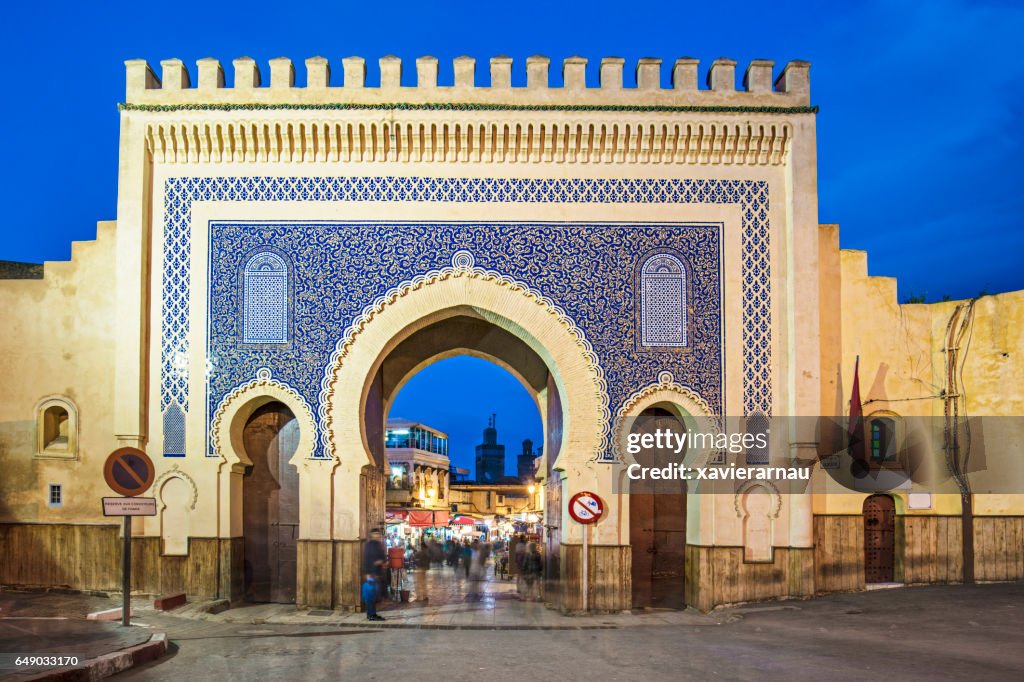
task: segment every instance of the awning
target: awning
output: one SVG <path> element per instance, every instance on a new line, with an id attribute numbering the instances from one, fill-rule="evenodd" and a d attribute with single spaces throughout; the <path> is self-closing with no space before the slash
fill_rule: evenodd
<path id="1" fill-rule="evenodd" d="M 476 525 L 477 521 L 471 517 L 465 515 L 457 514 L 452 518 L 451 523 L 453 525 L 460 525 L 471 526 Z"/>
<path id="2" fill-rule="evenodd" d="M 385 522 L 388 524 L 398 524 L 403 522 L 407 516 L 407 511 L 398 509 L 386 509 Z"/>
<path id="3" fill-rule="evenodd" d="M 433 512 L 434 516 L 434 526 L 439 527 L 446 527 L 449 522 L 450 513 L 446 510 L 436 510 Z"/>
<path id="4" fill-rule="evenodd" d="M 420 528 L 431 527 L 434 525 L 434 521 L 433 512 L 426 510 L 410 510 L 408 513 L 408 522 L 411 527 L 416 527 Z"/>

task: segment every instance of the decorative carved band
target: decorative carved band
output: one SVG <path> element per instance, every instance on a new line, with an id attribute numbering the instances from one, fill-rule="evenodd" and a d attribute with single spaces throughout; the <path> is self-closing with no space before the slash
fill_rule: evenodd
<path id="1" fill-rule="evenodd" d="M 791 126 L 782 122 L 745 123 L 624 120 L 569 123 L 536 119 L 504 122 L 433 120 L 387 121 L 351 118 L 344 120 L 170 121 L 149 123 L 146 133 L 147 145 L 157 163 L 241 163 L 386 162 L 587 163 L 663 163 L 713 165 L 778 165 L 784 162 L 792 134 Z"/>

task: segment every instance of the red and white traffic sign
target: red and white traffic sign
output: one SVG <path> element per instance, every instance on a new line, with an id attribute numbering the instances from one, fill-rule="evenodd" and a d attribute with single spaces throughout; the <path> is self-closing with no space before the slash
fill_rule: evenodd
<path id="1" fill-rule="evenodd" d="M 604 505 L 600 498 L 594 493 L 586 491 L 582 491 L 572 496 L 569 502 L 568 509 L 570 516 L 579 523 L 584 524 L 591 524 L 597 522 L 604 515 Z"/>

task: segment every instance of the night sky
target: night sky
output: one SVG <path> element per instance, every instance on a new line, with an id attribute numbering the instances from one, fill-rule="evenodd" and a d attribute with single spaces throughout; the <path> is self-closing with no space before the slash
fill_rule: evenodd
<path id="1" fill-rule="evenodd" d="M 145 57 L 158 71 L 161 58 L 183 58 L 195 78 L 195 60 L 211 56 L 222 60 L 230 87 L 233 57 L 252 56 L 268 74 L 267 59 L 283 55 L 295 60 L 297 85 L 305 83 L 303 59 L 317 54 L 331 59 L 333 82 L 340 82 L 342 56 L 365 56 L 370 85 L 377 79 L 376 59 L 388 53 L 404 58 L 404 83 L 415 84 L 414 58 L 427 54 L 440 58 L 439 84 L 452 83 L 451 58 L 465 53 L 477 58 L 478 79 L 487 80 L 487 58 L 501 53 L 513 57 L 513 85 L 525 84 L 525 57 L 542 53 L 552 58 L 551 83 L 560 85 L 560 60 L 575 53 L 589 58 L 588 81 L 595 86 L 601 56 L 624 56 L 626 86 L 632 85 L 636 58 L 661 57 L 666 85 L 672 61 L 681 55 L 701 58 L 701 79 L 713 59 L 723 55 L 737 60 L 739 76 L 751 58 L 775 59 L 777 72 L 791 58 L 811 61 L 812 103 L 818 105 L 819 222 L 841 224 L 841 246 L 868 250 L 870 273 L 899 277 L 899 297 L 959 298 L 1024 288 L 1021 170 L 1024 141 L 1015 124 L 1024 112 L 1024 61 L 1016 50 L 1024 32 L 1024 5 L 1012 2 L 927 2 L 809 3 L 805 2 L 707 3 L 437 2 L 203 3 L 10 3 L 0 25 L 4 56 L 3 130 L 6 151 L 1 190 L 5 214 L 0 259 L 37 262 L 70 258 L 70 241 L 93 239 L 96 221 L 116 218 L 118 116 L 115 105 L 124 98 L 124 59 Z M 452 453 L 471 453 L 456 463 L 467 466 L 489 413 L 499 412 L 499 433 L 512 455 L 524 436 L 539 439 L 540 421 L 522 386 L 498 368 L 466 370 L 470 359 L 455 359 L 426 370 L 403 390 L 394 414 L 425 421 L 452 434 Z"/>

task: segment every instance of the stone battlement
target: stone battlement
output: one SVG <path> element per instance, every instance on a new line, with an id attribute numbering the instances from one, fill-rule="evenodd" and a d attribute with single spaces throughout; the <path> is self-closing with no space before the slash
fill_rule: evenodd
<path id="1" fill-rule="evenodd" d="M 245 56 L 233 61 L 234 87 L 225 87 L 225 72 L 218 59 L 198 59 L 195 82 L 184 62 L 177 59 L 162 60 L 160 78 L 145 60 L 126 61 L 126 101 L 130 108 L 151 105 L 220 105 L 230 109 L 232 105 L 417 104 L 459 103 L 487 105 L 653 107 L 765 109 L 797 109 L 810 107 L 809 62 L 791 60 L 776 77 L 772 60 L 754 60 L 745 68 L 738 91 L 736 61 L 724 58 L 715 59 L 705 73 L 707 89 L 699 88 L 699 59 L 679 58 L 671 67 L 671 88 L 661 88 L 662 60 L 642 57 L 635 66 L 637 87 L 623 87 L 624 58 L 602 57 L 599 72 L 599 88 L 586 86 L 587 58 L 567 57 L 562 64 L 563 87 L 549 86 L 550 58 L 535 55 L 526 60 L 527 86 L 512 87 L 512 58 L 502 56 L 490 58 L 490 80 L 485 86 L 476 76 L 476 59 L 464 56 L 453 59 L 454 86 L 438 86 L 438 59 L 426 55 L 415 60 L 416 86 L 401 86 L 403 61 L 395 56 L 379 58 L 380 86 L 367 87 L 367 61 L 360 57 L 342 58 L 343 86 L 330 86 L 331 63 L 323 57 L 306 58 L 306 87 L 295 86 L 295 68 L 292 60 L 282 57 L 269 60 L 269 85 L 254 60 Z"/>

